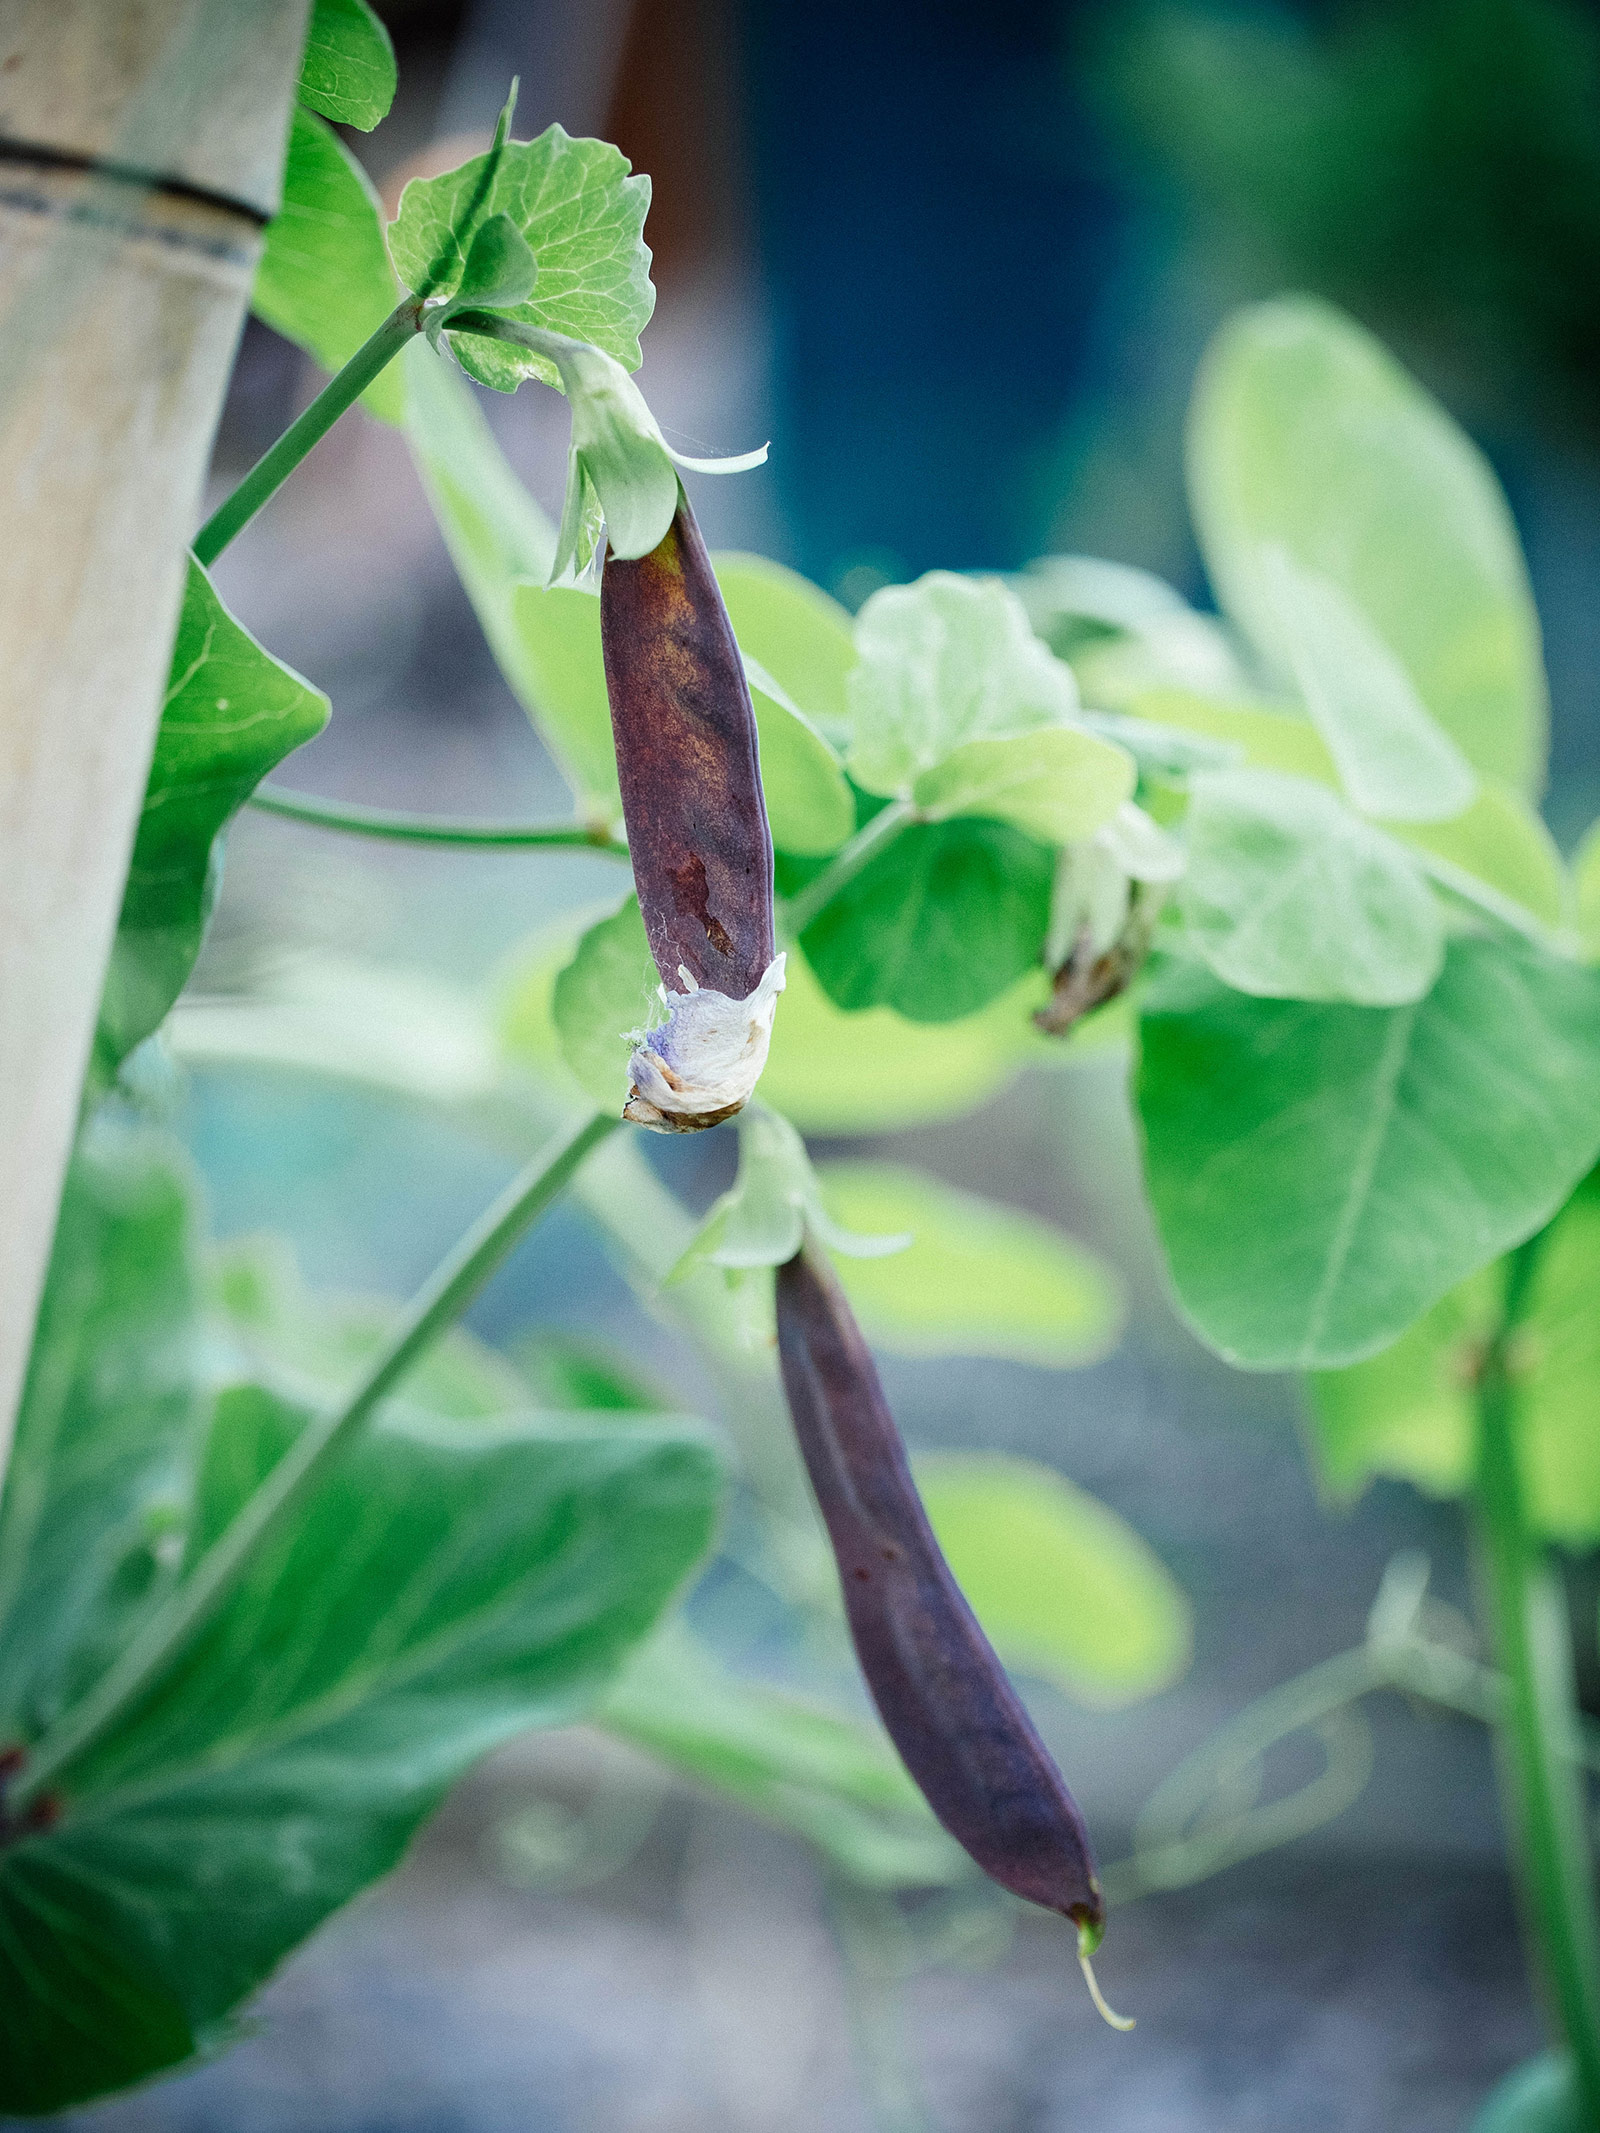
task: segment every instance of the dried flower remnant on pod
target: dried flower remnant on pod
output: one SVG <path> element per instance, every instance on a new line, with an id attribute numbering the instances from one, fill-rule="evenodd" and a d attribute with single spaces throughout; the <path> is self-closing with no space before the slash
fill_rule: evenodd
<path id="1" fill-rule="evenodd" d="M 626 1118 L 661 1131 L 694 1131 L 717 1124 L 744 1107 L 765 1065 L 785 961 L 774 945 L 772 844 L 761 786 L 755 714 L 730 621 L 693 514 L 681 490 L 676 517 L 657 548 L 635 561 L 607 555 L 601 584 L 602 638 L 624 816 L 641 911 L 668 1016 L 663 1026 L 636 1034 Z"/>

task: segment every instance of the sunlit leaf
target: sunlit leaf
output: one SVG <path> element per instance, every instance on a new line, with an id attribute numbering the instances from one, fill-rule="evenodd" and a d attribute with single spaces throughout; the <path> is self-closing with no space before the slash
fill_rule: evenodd
<path id="1" fill-rule="evenodd" d="M 978 739 L 964 744 L 916 779 L 912 794 L 919 813 L 934 821 L 966 816 L 1007 821 L 1043 843 L 1062 844 L 1093 835 L 1132 795 L 1136 779 L 1135 761 L 1124 749 L 1081 729 L 1057 727 L 1007 738 Z"/>
<path id="2" fill-rule="evenodd" d="M 911 1240 L 905 1231 L 862 1230 L 839 1219 L 828 1205 L 801 1138 L 792 1124 L 759 1102 L 748 1107 L 739 1120 L 740 1159 L 735 1185 L 713 1205 L 674 1277 L 705 1263 L 733 1272 L 782 1266 L 799 1252 L 808 1232 L 832 1249 L 853 1259 L 871 1260 L 903 1251 Z"/>
<path id="3" fill-rule="evenodd" d="M 1335 1491 L 1353 1496 L 1375 1474 L 1400 1476 L 1433 1493 L 1452 1496 L 1469 1485 L 1477 1464 L 1477 1429 L 1473 1401 L 1473 1375 L 1495 1321 L 1504 1280 L 1492 1270 L 1457 1288 L 1389 1350 L 1344 1372 L 1318 1374 L 1310 1386 L 1318 1462 Z M 1600 1181 L 1590 1179 L 1561 1214 L 1539 1252 L 1515 1349 L 1514 1410 L 1519 1459 L 1532 1522 L 1545 1536 L 1575 1547 L 1591 1547 L 1600 1536 L 1600 1310 Z"/>
<path id="4" fill-rule="evenodd" d="M 918 1487 L 951 1569 L 1002 1658 L 1014 1668 L 1052 1680 L 1078 1700 L 1108 1707 L 1132 1703 L 1171 1684 L 1188 1665 L 1192 1638 L 1191 1612 L 1184 1593 L 1148 1544 L 1111 1509 L 1037 1461 L 995 1452 L 922 1455 L 915 1464 Z"/>
<path id="5" fill-rule="evenodd" d="M 387 317 L 399 296 L 384 241 L 379 200 L 363 170 L 325 122 L 298 108 L 293 114 L 281 207 L 267 229 L 250 302 L 257 315 L 331 372 L 340 369 Z M 363 405 L 386 421 L 397 424 L 405 413 L 401 366 L 392 363 L 364 390 Z"/>
<path id="6" fill-rule="evenodd" d="M 1574 879 L 1577 925 L 1591 960 L 1600 960 L 1600 823 L 1595 823 L 1587 832 L 1574 859 Z"/>
<path id="7" fill-rule="evenodd" d="M 552 1012 L 567 1066 L 596 1106 L 609 1115 L 620 1115 L 630 1089 L 631 1032 L 647 1028 L 664 1019 L 658 981 L 636 896 L 629 895 L 615 914 L 588 928 L 571 959 L 555 981 Z"/>
<path id="8" fill-rule="evenodd" d="M 1477 769 L 1530 791 L 1543 779 L 1547 711 L 1538 626 L 1517 537 L 1501 490 L 1481 453 L 1371 336 L 1330 306 L 1307 299 L 1285 299 L 1241 310 L 1221 329 L 1202 366 L 1189 418 L 1189 473 L 1192 508 L 1210 576 L 1224 604 L 1270 661 L 1287 674 L 1293 665 L 1267 558 L 1274 547 L 1340 589 L 1399 662 L 1423 704 Z"/>
<path id="9" fill-rule="evenodd" d="M 860 872 L 838 892 L 801 936 L 814 973 L 835 1004 L 849 1010 L 888 1005 L 912 1021 L 952 1022 L 977 1011 L 1015 982 L 1039 957 L 1049 920 L 1054 863 L 1052 852 L 1003 822 L 959 820 L 907 827 L 880 849 Z"/>
<path id="10" fill-rule="evenodd" d="M 1041 971 L 1019 981 L 978 1013 L 941 1025 L 911 1022 L 886 1006 L 847 1013 L 828 999 L 802 954 L 791 953 L 762 1089 L 769 1102 L 809 1133 L 850 1134 L 903 1129 L 968 1112 L 1003 1087 L 1028 1061 L 1056 1063 L 1062 1055 L 1034 1030 L 1030 1012 L 1042 1003 L 1047 987 Z"/>
<path id="11" fill-rule="evenodd" d="M 1296 565 L 1282 548 L 1272 546 L 1262 562 L 1273 602 L 1275 624 L 1312 722 L 1329 748 L 1348 796 L 1363 813 L 1393 821 L 1432 823 L 1457 817 L 1474 799 L 1477 780 L 1465 757 L 1423 704 L 1406 670 L 1348 594 L 1331 579 Z"/>
<path id="12" fill-rule="evenodd" d="M 101 1120 L 84 1136 L 69 1173 L 0 1515 L 0 1740 L 32 1737 L 84 1688 L 129 1633 L 130 1622 L 170 1581 L 209 1412 L 197 1375 L 197 1284 L 193 1272 L 196 1186 L 184 1157 L 165 1137 Z"/>
<path id="13" fill-rule="evenodd" d="M 758 555 L 723 551 L 712 558 L 740 647 L 773 677 L 799 709 L 837 745 L 847 745 L 850 729 L 846 677 L 856 658 L 851 617 L 843 607 L 797 573 Z"/>
<path id="14" fill-rule="evenodd" d="M 849 761 L 851 776 L 867 791 L 886 795 L 908 795 L 917 779 L 967 742 L 1024 733 L 1070 720 L 1078 705 L 1071 671 L 1035 637 L 1020 601 L 1002 584 L 932 571 L 913 585 L 888 587 L 872 595 L 855 621 L 858 662 L 846 678 L 853 737 Z"/>
<path id="15" fill-rule="evenodd" d="M 821 1170 L 826 1206 L 847 1229 L 868 1234 L 909 1234 L 910 1247 L 891 1258 L 849 1260 L 837 1270 L 869 1340 L 889 1352 L 917 1356 L 976 1355 L 1066 1369 L 1099 1359 L 1115 1345 L 1122 1326 L 1122 1301 L 1116 1277 L 1103 1262 L 1059 1228 L 1033 1214 L 958 1190 L 915 1168 L 880 1163 L 834 1162 Z"/>
<path id="16" fill-rule="evenodd" d="M 640 364 L 639 334 L 655 304 L 642 228 L 650 197 L 650 179 L 630 174 L 631 166 L 617 148 L 599 140 L 574 139 L 556 124 L 530 143 L 507 142 L 492 183 L 468 227 L 467 213 L 487 159 L 481 155 L 440 176 L 409 182 L 388 239 L 396 269 L 408 287 L 419 289 L 440 260 L 445 263 L 430 294 L 455 295 L 476 228 L 496 213 L 507 214 L 537 261 L 538 279 L 530 299 L 508 311 L 508 316 L 591 344 L 632 371 Z M 457 353 L 481 380 L 506 390 L 528 376 L 559 382 L 551 359 L 508 343 L 461 334 Z"/>
<path id="17" fill-rule="evenodd" d="M 297 90 L 300 101 L 329 119 L 368 132 L 379 123 L 391 107 L 397 84 L 396 62 L 389 33 L 366 0 L 315 0 Z"/>
<path id="18" fill-rule="evenodd" d="M 161 721 L 101 1007 L 95 1054 L 98 1071 L 111 1074 L 132 1048 L 155 1030 L 183 988 L 198 955 L 221 874 L 223 830 L 266 773 L 327 723 L 328 699 L 264 650 L 222 605 L 203 569 L 191 559 Z"/>
<path id="19" fill-rule="evenodd" d="M 1392 1006 L 1421 998 L 1442 968 L 1445 932 L 1442 914 L 1417 861 L 1396 840 L 1375 829 L 1315 782 L 1274 772 L 1240 770 L 1204 774 L 1192 780 L 1185 826 L 1189 864 L 1178 892 L 1188 940 L 1220 978 L 1242 992 L 1274 997 Z"/>
<path id="20" fill-rule="evenodd" d="M 1167 965 L 1145 995 L 1139 1092 L 1149 1189 L 1180 1304 L 1200 1335 L 1228 1359 L 1253 1368 L 1331 1368 L 1375 1353 L 1467 1276 L 1534 1230 L 1558 1208 L 1600 1151 L 1600 977 L 1580 965 L 1470 936 L 1452 941 L 1440 980 L 1421 1002 L 1387 1009 L 1269 1001 L 1226 990 L 1196 967 Z"/>

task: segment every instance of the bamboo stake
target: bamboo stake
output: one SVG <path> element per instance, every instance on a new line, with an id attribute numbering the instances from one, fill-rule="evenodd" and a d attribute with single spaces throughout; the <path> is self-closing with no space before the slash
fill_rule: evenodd
<path id="1" fill-rule="evenodd" d="M 158 722 L 187 545 L 266 220 L 274 209 L 308 0 L 0 0 L 0 655 L 0 1476 L 4 1472 L 101 990 Z"/>

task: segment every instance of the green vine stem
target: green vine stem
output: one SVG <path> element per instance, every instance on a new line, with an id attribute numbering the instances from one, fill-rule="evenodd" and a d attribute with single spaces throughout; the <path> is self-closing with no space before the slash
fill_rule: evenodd
<path id="1" fill-rule="evenodd" d="M 548 847 L 581 849 L 626 859 L 628 846 L 603 825 L 517 823 L 436 818 L 335 801 L 265 784 L 251 794 L 248 804 L 262 811 L 326 829 L 381 839 L 472 847 Z"/>
<path id="2" fill-rule="evenodd" d="M 1504 1305 L 1499 1326 L 1484 1352 L 1477 1377 L 1478 1456 L 1475 1507 L 1488 1609 L 1501 1668 L 1509 1684 L 1509 1705 L 1500 1735 L 1503 1789 L 1535 1965 L 1547 1985 L 1573 2065 L 1583 2124 L 1600 2128 L 1600 1941 L 1586 1819 L 1586 1785 L 1572 1752 L 1577 1720 L 1565 1599 L 1559 1580 L 1529 1526 L 1516 1452 L 1517 1347 L 1544 1232 L 1521 1246 L 1507 1261 Z"/>
<path id="3" fill-rule="evenodd" d="M 376 1408 L 439 1336 L 458 1318 L 486 1280 L 620 1120 L 597 1113 L 541 1151 L 446 1257 L 411 1303 L 388 1343 L 344 1403 L 306 1428 L 106 1672 L 41 1738 L 10 1791 L 14 1805 L 30 1798 L 90 1747 L 144 1694 L 239 1579 L 257 1549 L 295 1511 Z"/>
<path id="4" fill-rule="evenodd" d="M 193 551 L 200 564 L 209 567 L 387 364 L 421 331 L 424 308 L 423 299 L 410 295 L 402 301 L 249 472 L 195 536 Z"/>

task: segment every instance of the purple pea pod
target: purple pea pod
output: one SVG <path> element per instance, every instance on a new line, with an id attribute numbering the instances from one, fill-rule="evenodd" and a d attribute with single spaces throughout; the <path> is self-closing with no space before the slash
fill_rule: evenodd
<path id="1" fill-rule="evenodd" d="M 775 1276 L 781 1372 L 801 1449 L 836 1557 L 845 1607 L 863 1673 L 891 1739 L 935 1815 L 987 1875 L 1018 1896 L 1068 1917 L 1078 1928 L 1079 1950 L 1099 2010 L 1118 2026 L 1128 2026 L 1105 2009 L 1086 1962 L 1104 1931 L 1105 1905 L 1083 1817 L 943 1557 L 916 1489 L 902 1440 L 889 1410 L 869 1351 L 830 1264 L 809 1242 Z"/>
<path id="2" fill-rule="evenodd" d="M 733 629 L 690 506 L 681 492 L 674 522 L 656 549 L 634 561 L 607 556 L 601 586 L 602 639 L 623 809 L 642 916 L 669 1015 L 665 1025 L 639 1037 L 632 1061 L 633 1086 L 623 1116 L 658 1130 L 692 1132 L 733 1116 L 749 1098 L 765 1062 L 785 958 L 775 952 L 772 847 L 760 778 L 756 721 Z"/>

